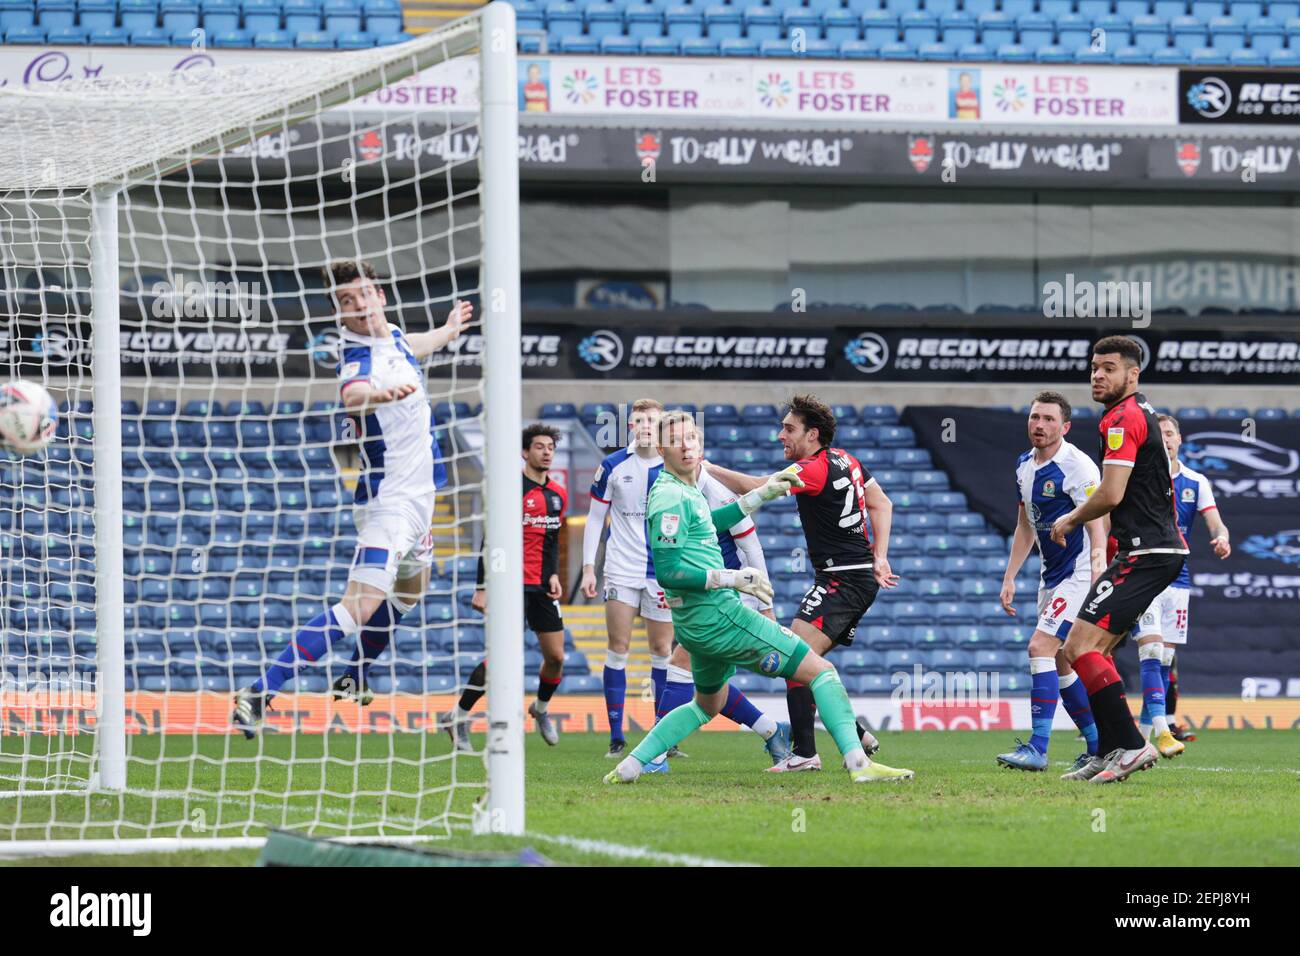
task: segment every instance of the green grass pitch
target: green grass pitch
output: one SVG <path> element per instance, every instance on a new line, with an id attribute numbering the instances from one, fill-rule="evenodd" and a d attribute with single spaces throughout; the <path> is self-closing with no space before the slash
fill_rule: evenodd
<path id="1" fill-rule="evenodd" d="M 788 775 L 762 773 L 769 762 L 752 734 L 698 733 L 683 744 L 689 756 L 674 762 L 669 775 L 644 777 L 632 786 L 604 786 L 606 736 L 599 734 L 569 734 L 553 749 L 531 734 L 527 748 L 529 838 L 476 837 L 460 830 L 437 844 L 466 849 L 506 849 L 528 844 L 558 862 L 594 864 L 717 861 L 771 865 L 1293 865 L 1300 856 L 1300 764 L 1294 731 L 1220 731 L 1203 733 L 1186 754 L 1119 785 L 1097 786 L 1058 780 L 1079 746 L 1057 733 L 1049 772 L 1033 774 L 998 768 L 992 757 L 1012 744 L 1007 733 L 882 733 L 882 762 L 916 770 L 911 783 L 850 786 L 828 735 L 818 735 L 826 771 Z M 331 756 L 361 747 L 363 768 L 320 763 L 322 737 L 270 735 L 263 752 L 282 761 L 226 762 L 220 757 L 252 754 L 238 738 L 201 738 L 205 760 L 167 762 L 160 776 L 134 762 L 131 786 L 178 792 L 223 784 L 224 800 L 164 798 L 155 819 L 179 819 L 203 809 L 212 835 L 229 835 L 250 819 L 267 825 L 316 820 L 364 832 L 386 804 L 376 791 L 412 791 L 420 773 L 427 788 L 450 782 L 450 761 L 419 762 L 418 758 L 448 754 L 445 735 L 331 736 Z M 245 865 L 257 859 L 256 850 L 186 851 L 170 854 L 49 859 L 44 864 Z M 478 788 L 387 799 L 388 815 L 427 822 L 447 809 L 466 812 Z M 85 813 L 86 796 L 40 798 L 23 804 L 23 822 Z M 130 794 L 121 798 L 91 797 L 94 813 L 120 812 L 139 824 L 151 819 L 152 801 Z M 476 758 L 456 760 L 458 780 L 482 782 L 484 770 Z M 0 798 L 0 832 L 14 822 L 17 801 Z M 168 738 L 166 756 L 181 756 L 191 739 Z M 159 737 L 132 740 L 137 756 L 158 747 Z M 392 752 L 411 761 L 397 764 L 383 759 Z M 13 754 L 14 737 L 2 749 Z M 89 835 L 112 835 L 106 827 Z"/>

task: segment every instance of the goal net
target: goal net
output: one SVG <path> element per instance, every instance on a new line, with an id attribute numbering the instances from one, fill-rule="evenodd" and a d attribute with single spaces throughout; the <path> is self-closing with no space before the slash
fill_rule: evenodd
<path id="1" fill-rule="evenodd" d="M 38 455 L 0 454 L 0 851 L 179 839 L 214 846 L 254 841 L 270 826 L 335 837 L 437 838 L 467 828 L 522 833 L 523 652 L 520 625 L 517 96 L 513 10 L 495 2 L 472 16 L 403 44 L 335 54 L 299 53 L 251 64 L 68 82 L 52 90 L 0 89 L 0 353 L 4 378 L 41 382 L 61 404 L 58 438 Z M 336 259 L 369 261 L 387 298 L 387 320 L 410 334 L 442 326 L 457 299 L 474 303 L 473 324 L 422 365 L 446 479 L 437 491 L 431 580 L 418 605 L 380 636 L 373 627 L 310 660 L 294 635 L 342 596 L 357 547 L 352 502 L 364 451 L 339 396 L 339 317 L 321 268 Z M 443 70 L 477 81 L 479 100 L 460 111 L 395 112 L 381 89 L 426 81 Z M 250 741 L 232 725 L 233 693 L 261 678 L 288 649 L 295 675 L 269 705 L 265 730 Z M 490 649 L 491 688 L 466 750 L 457 751 L 439 721 Z M 332 685 L 360 664 L 373 702 L 334 698 Z M 469 606 L 486 538 L 490 613 L 486 619 Z M 477 153 L 445 145 L 478 141 Z"/>

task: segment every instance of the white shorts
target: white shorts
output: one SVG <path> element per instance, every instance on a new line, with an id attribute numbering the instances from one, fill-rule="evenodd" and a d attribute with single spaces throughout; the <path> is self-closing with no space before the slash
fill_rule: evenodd
<path id="1" fill-rule="evenodd" d="M 431 494 L 420 498 L 376 499 L 354 509 L 354 520 L 358 533 L 358 544 L 349 578 L 391 594 L 396 580 L 409 577 L 433 565 L 433 546 L 432 523 L 435 495 Z"/>
<path id="2" fill-rule="evenodd" d="M 604 597 L 606 601 L 616 600 L 622 603 L 638 608 L 643 620 L 661 622 L 671 622 L 671 612 L 666 602 L 666 596 L 655 579 L 631 579 L 611 578 L 607 576 L 605 580 Z"/>
<path id="3" fill-rule="evenodd" d="M 1187 641 L 1188 625 L 1188 613 L 1190 589 L 1170 586 L 1161 592 L 1139 619 L 1133 630 L 1134 637 L 1139 638 L 1157 635 L 1164 644 L 1185 645 Z"/>
<path id="4" fill-rule="evenodd" d="M 1036 629 L 1065 641 L 1078 612 L 1091 587 L 1091 574 L 1076 576 L 1063 580 L 1053 588 L 1040 588 L 1038 592 L 1038 620 Z"/>

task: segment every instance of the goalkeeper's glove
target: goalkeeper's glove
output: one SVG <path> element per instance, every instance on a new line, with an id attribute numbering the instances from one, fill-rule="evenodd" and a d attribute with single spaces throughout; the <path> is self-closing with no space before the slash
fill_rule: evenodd
<path id="1" fill-rule="evenodd" d="M 721 569 L 709 569 L 706 590 L 725 588 L 732 589 L 755 596 L 764 604 L 770 604 L 774 595 L 773 588 L 763 571 L 748 567 L 737 570 Z"/>
<path id="2" fill-rule="evenodd" d="M 755 511 L 764 504 L 789 493 L 793 488 L 803 487 L 804 483 L 792 466 L 770 476 L 762 486 L 741 496 L 737 500 L 743 512 L 747 515 Z"/>

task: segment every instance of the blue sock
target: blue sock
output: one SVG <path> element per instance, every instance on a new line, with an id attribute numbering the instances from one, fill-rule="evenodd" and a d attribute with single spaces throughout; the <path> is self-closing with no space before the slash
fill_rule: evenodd
<path id="1" fill-rule="evenodd" d="M 752 728 L 755 722 L 762 716 L 762 712 L 757 709 L 747 697 L 733 685 L 728 685 L 728 694 L 727 699 L 721 711 L 722 715 L 738 724 Z"/>
<path id="2" fill-rule="evenodd" d="M 623 726 L 623 713 L 626 691 L 626 673 L 624 669 L 605 666 L 602 672 L 602 680 L 609 724 L 611 742 L 624 741 Z"/>
<path id="3" fill-rule="evenodd" d="M 1162 666 L 1159 659 L 1142 659 L 1140 663 L 1140 669 L 1144 703 L 1143 710 L 1144 722 L 1150 722 L 1157 718 L 1165 718 L 1165 689 L 1162 673 Z"/>
<path id="4" fill-rule="evenodd" d="M 332 607 L 308 622 L 297 634 L 294 639 L 277 658 L 277 662 L 270 667 L 263 678 L 259 678 L 251 687 L 253 694 L 267 693 L 268 697 L 278 692 L 284 684 L 293 677 L 301 664 L 315 662 L 321 659 L 332 645 L 344 637 L 344 633 L 338 622 Z"/>
<path id="5" fill-rule="evenodd" d="M 1092 713 L 1088 694 L 1082 680 L 1077 678 L 1068 686 L 1060 689 L 1060 696 L 1067 712 L 1085 738 L 1087 753 L 1095 756 L 1098 751 L 1098 732 Z"/>
<path id="6" fill-rule="evenodd" d="M 1144 692 L 1144 698 L 1138 721 L 1140 725 L 1148 725 L 1152 723 L 1149 706 L 1146 699 L 1145 689 Z"/>
<path id="7" fill-rule="evenodd" d="M 672 710 L 692 700 L 694 695 L 694 682 L 682 682 L 672 681 L 665 683 L 664 691 L 660 697 L 656 712 L 656 720 L 660 719 Z"/>
<path id="8" fill-rule="evenodd" d="M 1031 735 L 1029 743 L 1041 753 L 1046 754 L 1048 750 L 1057 701 L 1060 694 L 1058 675 L 1054 665 L 1051 669 L 1032 674 L 1031 693 Z"/>
<path id="9" fill-rule="evenodd" d="M 661 668 L 652 666 L 651 671 L 652 684 L 656 706 L 656 713 L 658 713 L 658 708 L 659 702 L 664 693 L 667 682 L 667 671 L 666 666 Z"/>
<path id="10" fill-rule="evenodd" d="M 390 601 L 384 601 L 370 618 L 358 639 L 351 663 L 343 675 L 352 681 L 354 687 L 363 686 L 371 665 L 390 644 L 396 625 L 401 619 Z"/>

